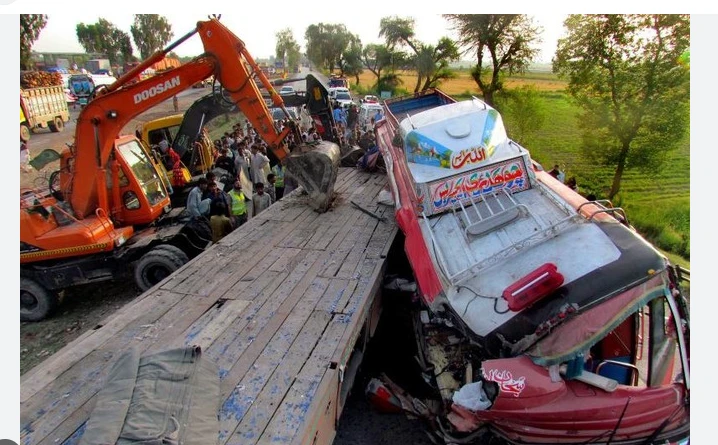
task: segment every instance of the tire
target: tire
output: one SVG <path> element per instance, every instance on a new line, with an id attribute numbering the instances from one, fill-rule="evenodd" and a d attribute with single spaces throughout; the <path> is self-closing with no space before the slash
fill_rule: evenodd
<path id="1" fill-rule="evenodd" d="M 153 247 L 153 250 L 162 250 L 172 252 L 176 257 L 181 259 L 183 265 L 189 261 L 189 257 L 187 255 L 183 250 L 176 246 L 169 244 L 160 244 Z"/>
<path id="2" fill-rule="evenodd" d="M 188 261 L 187 255 L 178 248 L 167 245 L 162 245 L 154 248 L 140 258 L 135 267 L 134 274 L 135 281 L 138 287 L 144 292 L 151 288 L 178 269 Z"/>
<path id="3" fill-rule="evenodd" d="M 207 218 L 201 217 L 194 218 L 184 225 L 186 226 L 181 230 L 184 232 L 188 232 L 187 234 L 192 236 L 200 241 L 209 242 L 212 240 L 212 231 L 211 227 Z"/>
<path id="4" fill-rule="evenodd" d="M 46 289 L 32 279 L 21 277 L 20 290 L 20 317 L 21 321 L 39 321 L 45 318 L 54 311 L 58 305 L 59 301 L 57 294 Z"/>
<path id="5" fill-rule="evenodd" d="M 61 117 L 55 117 L 54 121 L 51 123 L 49 123 L 49 127 L 52 132 L 60 132 L 64 130 L 64 122 Z"/>
<path id="6" fill-rule="evenodd" d="M 20 137 L 23 142 L 27 142 L 30 140 L 31 134 L 30 128 L 25 124 L 20 124 Z"/>

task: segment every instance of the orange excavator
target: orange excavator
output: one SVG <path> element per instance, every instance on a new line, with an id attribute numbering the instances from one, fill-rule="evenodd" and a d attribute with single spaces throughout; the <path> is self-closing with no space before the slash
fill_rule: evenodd
<path id="1" fill-rule="evenodd" d="M 199 82 L 214 76 L 271 149 L 273 156 L 284 163 L 309 195 L 309 204 L 318 211 L 326 211 L 331 201 L 340 157 L 340 148 L 332 142 L 288 147 L 289 134 L 295 133 L 294 141 L 303 141 L 296 126 L 289 126 L 278 132 L 260 91 L 257 80 L 270 92 L 274 106 L 286 110 L 282 100 L 246 49 L 244 43 L 215 17 L 198 22 L 195 29 L 133 68 L 111 85 L 98 87 L 78 118 L 74 143 L 60 154 L 59 186 L 44 192 L 22 188 L 20 199 L 21 320 L 34 321 L 45 318 L 58 304 L 58 292 L 71 286 L 121 278 L 131 273 L 142 291 L 152 287 L 206 248 L 211 237 L 208 222 L 203 218 L 188 219 L 182 208 L 171 209 L 169 195 L 159 173 L 134 135 L 119 136 L 120 131 L 134 117 Z M 138 82 L 137 75 L 195 34 L 200 35 L 205 53 L 183 65 Z"/>

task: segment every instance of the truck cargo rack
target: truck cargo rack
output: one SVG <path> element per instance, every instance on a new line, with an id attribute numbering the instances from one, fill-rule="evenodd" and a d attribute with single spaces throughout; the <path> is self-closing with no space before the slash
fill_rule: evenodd
<path id="1" fill-rule="evenodd" d="M 573 224 L 588 220 L 584 216 L 574 211 L 567 216 L 546 227 L 542 227 L 538 220 L 526 206 L 518 203 L 505 189 L 491 194 L 489 198 L 496 202 L 495 207 L 502 210 L 496 211 L 491 210 L 489 203 L 483 196 L 479 203 L 484 202 L 489 211 L 489 216 L 481 215 L 477 202 L 470 199 L 479 220 L 472 220 L 466 207 L 458 201 L 462 216 L 458 213 L 456 204 L 452 209 L 457 227 L 464 235 L 464 239 L 468 245 L 479 237 L 484 236 L 509 224 L 522 217 L 531 217 L 536 224 L 537 228 L 532 234 L 483 260 L 477 261 L 470 256 L 467 249 L 461 249 L 466 257 L 466 262 L 469 266 L 456 272 L 451 272 L 446 259 L 446 254 L 439 243 L 426 214 L 422 211 L 422 216 L 435 249 L 437 260 L 441 269 L 450 283 L 456 286 L 477 275 L 479 271 L 488 267 L 520 251 L 554 237 L 558 235 Z M 508 199 L 508 204 L 500 202 L 500 196 L 505 196 L 504 200 Z"/>

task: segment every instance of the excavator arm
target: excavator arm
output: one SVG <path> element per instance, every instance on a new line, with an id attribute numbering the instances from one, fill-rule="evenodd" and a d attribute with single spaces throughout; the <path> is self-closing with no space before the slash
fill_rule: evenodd
<path id="1" fill-rule="evenodd" d="M 124 126 L 134 117 L 197 83 L 214 75 L 279 160 L 288 158 L 287 167 L 310 194 L 310 204 L 319 210 L 326 210 L 331 197 L 339 160 L 339 148 L 335 144 L 325 143 L 310 147 L 298 147 L 291 155 L 284 141 L 288 134 L 297 128 L 286 127 L 281 133 L 275 129 L 272 117 L 254 78 L 256 77 L 269 92 L 275 106 L 284 108 L 283 101 L 246 49 L 242 41 L 215 18 L 197 23 L 197 28 L 163 50 L 158 52 L 121 77 L 114 84 L 96 91 L 96 96 L 83 110 L 78 119 L 73 159 L 69 164 L 71 172 L 69 185 L 63 188 L 64 195 L 68 197 L 76 217 L 83 218 L 93 213 L 98 207 L 108 212 L 107 172 L 115 140 Z M 195 33 L 199 34 L 205 50 L 204 54 L 180 67 L 159 74 L 140 82 L 132 83 L 136 76 L 168 53 Z"/>

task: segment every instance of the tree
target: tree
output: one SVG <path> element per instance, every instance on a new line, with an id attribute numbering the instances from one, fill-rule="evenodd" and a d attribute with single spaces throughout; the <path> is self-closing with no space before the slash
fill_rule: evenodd
<path id="1" fill-rule="evenodd" d="M 465 48 L 465 53 L 474 52 L 478 63 L 472 68 L 472 76 L 477 84 L 486 102 L 494 106 L 494 95 L 503 89 L 502 74 L 505 70 L 508 74 L 524 72 L 533 58 L 538 54 L 538 45 L 541 41 L 539 34 L 541 29 L 533 24 L 532 19 L 525 15 L 509 14 L 445 14 L 444 16 L 458 33 L 459 37 L 458 43 L 460 47 Z"/>
<path id="2" fill-rule="evenodd" d="M 339 65 L 342 59 L 342 55 L 349 45 L 354 35 L 348 32 L 344 24 L 328 24 L 320 23 L 310 25 L 305 32 L 305 39 L 307 42 L 307 56 L 314 65 L 324 68 L 331 72 Z"/>
<path id="3" fill-rule="evenodd" d="M 299 64 L 299 60 L 301 56 L 299 49 L 300 49 L 299 45 L 294 38 L 290 28 L 286 28 L 275 34 L 277 41 L 275 47 L 276 60 L 281 60 L 286 64 L 285 68 L 297 68 Z"/>
<path id="4" fill-rule="evenodd" d="M 171 25 L 165 17 L 157 14 L 136 14 L 134 17 L 134 22 L 131 28 L 131 32 L 133 40 L 140 53 L 141 60 L 147 59 L 155 52 L 162 49 L 172 38 L 174 34 Z"/>
<path id="5" fill-rule="evenodd" d="M 406 46 L 414 53 L 408 60 L 417 72 L 417 81 L 413 92 L 424 90 L 434 85 L 441 79 L 450 78 L 452 74 L 448 67 L 451 60 L 458 60 L 459 54 L 458 49 L 452 40 L 446 37 L 441 38 L 436 46 L 428 45 L 416 40 L 414 29 L 415 21 L 410 18 L 385 17 L 380 20 L 380 29 L 379 36 L 385 38 L 386 46 L 391 50 Z"/>
<path id="6" fill-rule="evenodd" d="M 20 60 L 21 68 L 28 69 L 32 69 L 31 52 L 32 46 L 39 37 L 42 30 L 46 26 L 48 17 L 46 14 L 20 14 Z"/>
<path id="7" fill-rule="evenodd" d="M 132 58 L 132 46 L 129 34 L 119 29 L 109 21 L 103 18 L 99 18 L 98 23 L 85 25 L 84 23 L 79 23 L 76 27 L 76 32 L 78 40 L 87 53 L 100 53 L 105 55 L 113 64 L 117 64 L 128 61 Z"/>
<path id="8" fill-rule="evenodd" d="M 347 46 L 340 56 L 339 66 L 342 76 L 347 75 L 354 76 L 356 80 L 356 84 L 359 84 L 359 75 L 363 72 L 362 55 L 362 45 L 358 35 L 352 35 Z"/>
<path id="9" fill-rule="evenodd" d="M 458 60 L 460 56 L 458 48 L 453 41 L 447 37 L 442 37 L 436 47 L 429 45 L 422 45 L 422 49 L 417 60 L 417 67 L 425 80 L 424 84 L 421 88 L 422 91 L 431 88 L 436 87 L 441 80 L 454 78 L 455 74 L 449 68 L 449 62 Z"/>
<path id="10" fill-rule="evenodd" d="M 546 112 L 544 101 L 540 98 L 539 93 L 535 86 L 531 85 L 525 85 L 520 88 L 513 90 L 506 90 L 506 96 L 507 102 L 506 107 L 508 110 L 507 116 L 511 121 L 512 135 L 510 137 L 525 146 L 529 145 L 531 137 L 542 127 L 546 117 Z"/>
<path id="11" fill-rule="evenodd" d="M 553 68 L 561 77 L 569 79 L 568 92 L 576 101 L 582 111 L 579 121 L 582 132 L 584 154 L 592 160 L 616 169 L 608 196 L 611 200 L 620 190 L 622 176 L 627 168 L 637 168 L 643 171 L 654 171 L 662 166 L 671 150 L 675 149 L 687 130 L 689 117 L 689 67 L 680 59 L 690 44 L 690 19 L 688 15 L 571 15 L 564 21 L 568 36 L 559 40 Z"/>
<path id="12" fill-rule="evenodd" d="M 377 77 L 377 84 L 381 77 L 382 71 L 386 68 L 391 67 L 393 53 L 388 49 L 386 45 L 374 44 L 369 44 L 363 47 L 361 56 L 362 62 L 366 68 L 370 70 Z"/>

